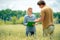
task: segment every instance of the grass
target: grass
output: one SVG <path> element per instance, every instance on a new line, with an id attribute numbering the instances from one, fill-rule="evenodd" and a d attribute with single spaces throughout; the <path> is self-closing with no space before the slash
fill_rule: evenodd
<path id="1" fill-rule="evenodd" d="M 0 25 L 0 40 L 43 40 L 42 31 L 42 25 L 41 24 L 36 26 L 36 37 L 30 36 L 32 37 L 26 37 L 25 32 L 26 27 L 24 25 L 18 24 L 20 25 Z M 60 24 L 55 24 L 54 36 L 54 40 L 60 40 Z M 48 37 L 45 39 L 48 40 Z"/>

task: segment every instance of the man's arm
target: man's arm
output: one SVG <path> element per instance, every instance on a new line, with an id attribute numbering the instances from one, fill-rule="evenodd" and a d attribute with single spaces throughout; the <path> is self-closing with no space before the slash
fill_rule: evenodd
<path id="1" fill-rule="evenodd" d="M 42 10 L 41 13 L 41 18 L 36 19 L 35 22 L 43 22 L 45 15 L 44 10 Z"/>

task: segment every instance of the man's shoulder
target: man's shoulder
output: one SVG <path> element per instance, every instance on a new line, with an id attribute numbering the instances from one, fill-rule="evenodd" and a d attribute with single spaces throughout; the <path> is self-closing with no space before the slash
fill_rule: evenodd
<path id="1" fill-rule="evenodd" d="M 42 8 L 42 11 L 51 10 L 53 10 L 48 6 L 44 6 L 46 7 Z"/>

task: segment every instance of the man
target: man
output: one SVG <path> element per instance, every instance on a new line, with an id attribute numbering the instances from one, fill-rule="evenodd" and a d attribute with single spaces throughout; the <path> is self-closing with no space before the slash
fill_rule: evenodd
<path id="1" fill-rule="evenodd" d="M 36 19 L 35 22 L 40 22 L 38 21 L 42 22 L 43 30 L 43 36 L 45 37 L 49 35 L 50 35 L 50 39 L 52 39 L 52 36 L 54 31 L 53 18 L 53 12 L 51 8 L 45 5 L 47 4 L 45 2 L 41 0 L 42 1 L 38 1 L 37 5 L 38 5 L 40 9 L 41 7 L 41 18 Z"/>
<path id="2" fill-rule="evenodd" d="M 31 36 L 35 34 L 36 30 L 34 23 L 33 26 L 29 26 L 27 25 L 29 21 L 30 22 L 34 22 L 34 21 L 36 18 L 34 14 L 32 14 L 32 8 L 28 8 L 27 15 L 24 16 L 24 25 L 26 25 L 26 34 L 28 37 L 29 32 Z"/>

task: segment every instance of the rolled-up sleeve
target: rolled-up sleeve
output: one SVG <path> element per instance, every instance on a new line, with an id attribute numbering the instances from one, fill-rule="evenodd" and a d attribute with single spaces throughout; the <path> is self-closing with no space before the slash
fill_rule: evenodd
<path id="1" fill-rule="evenodd" d="M 24 16 L 24 25 L 27 26 L 27 18 L 28 17 Z"/>

